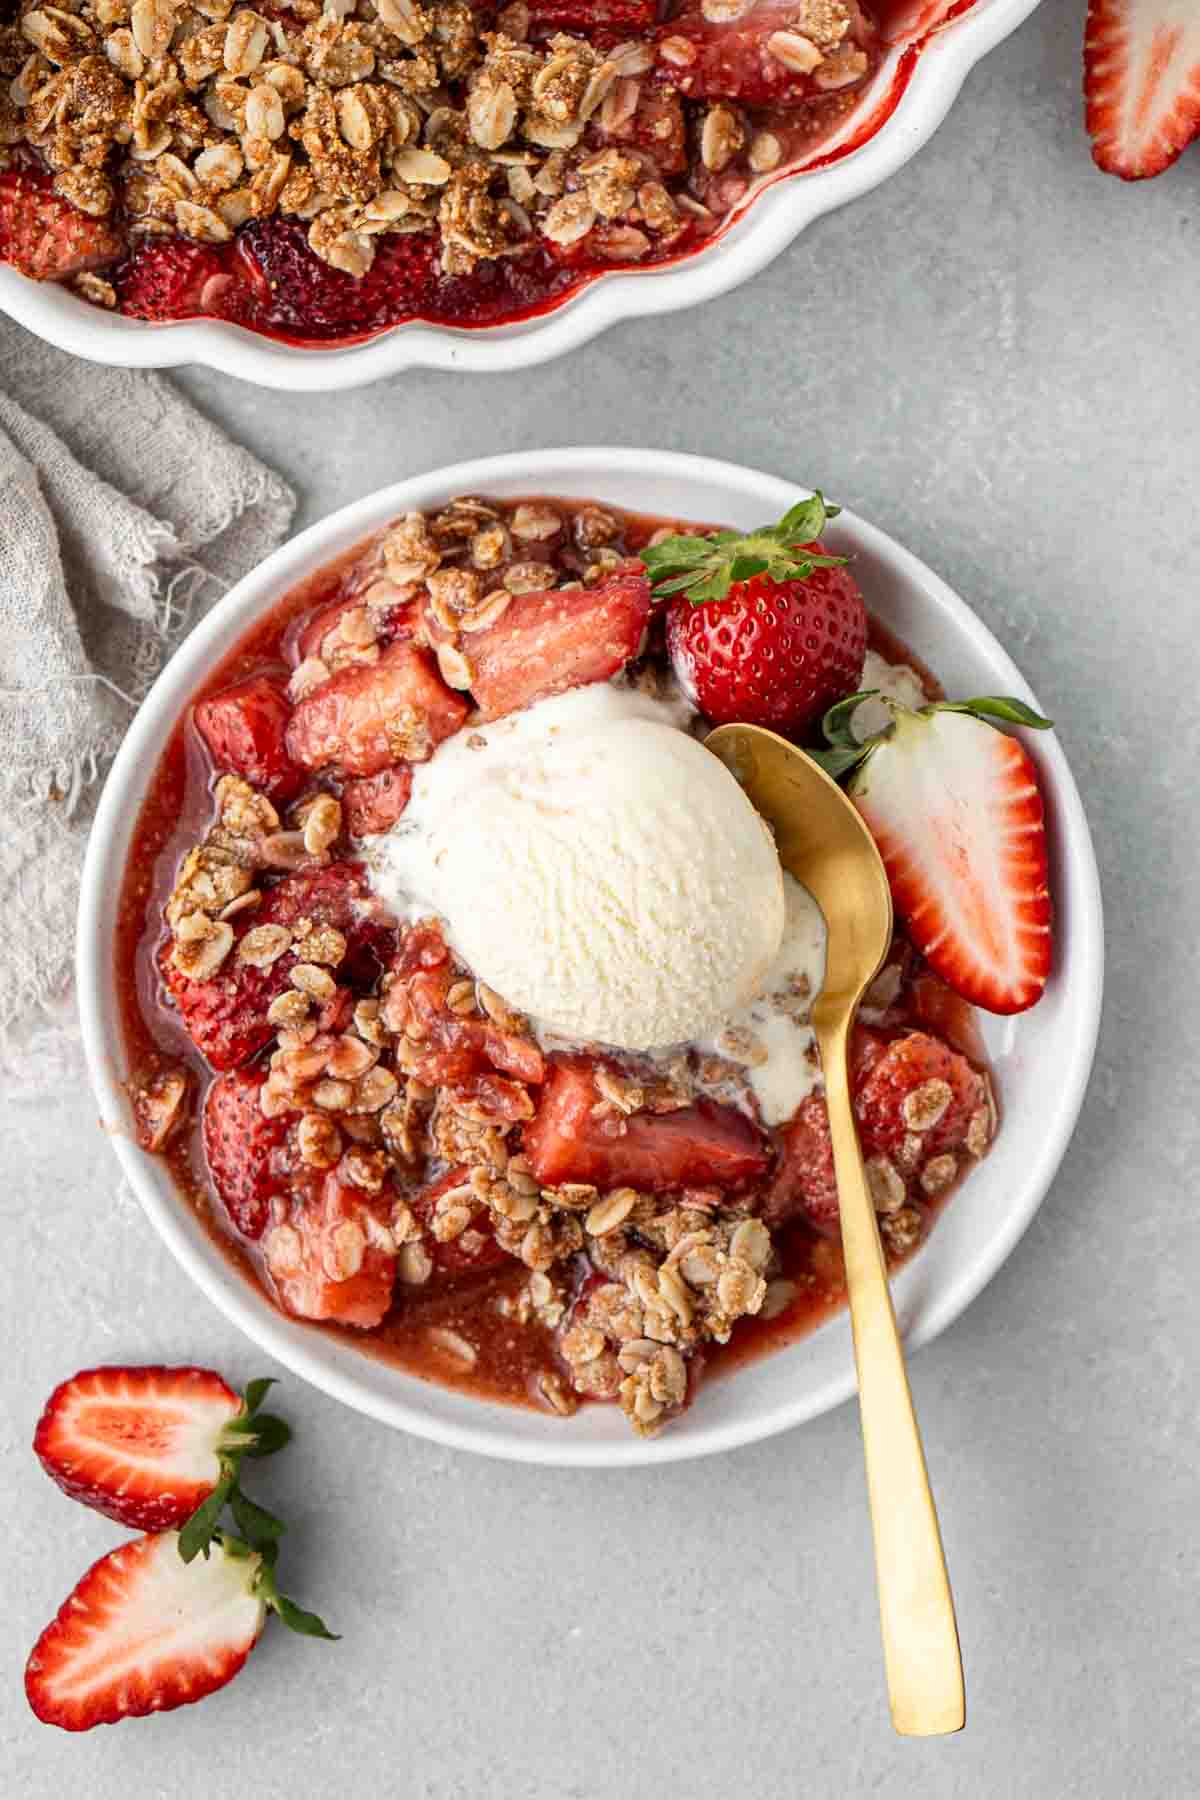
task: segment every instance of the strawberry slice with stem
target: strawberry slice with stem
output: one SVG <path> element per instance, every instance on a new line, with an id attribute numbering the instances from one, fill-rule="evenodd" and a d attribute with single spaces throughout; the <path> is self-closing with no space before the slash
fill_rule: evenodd
<path id="1" fill-rule="evenodd" d="M 39 1720 L 73 1732 L 190 1704 L 225 1686 L 241 1670 L 260 1636 L 269 1610 L 299 1634 L 333 1638 L 324 1623 L 280 1593 L 274 1571 L 274 1545 L 265 1550 L 225 1533 L 214 1539 L 213 1554 L 200 1562 L 184 1558 L 180 1534 L 162 1531 L 127 1542 L 92 1565 L 38 1639 L 26 1665 L 25 1684 L 29 1704 Z"/>
<path id="2" fill-rule="evenodd" d="M 995 718 L 1039 730 L 1052 725 L 1017 698 L 991 696 L 911 710 L 884 696 L 892 723 L 862 744 L 854 739 L 853 716 L 865 693 L 842 700 L 825 715 L 824 730 L 831 749 L 813 755 L 835 779 L 848 775 L 848 792 L 874 836 L 887 872 L 896 909 L 914 946 L 949 986 L 973 1004 L 1000 1015 L 1022 1012 L 1038 1001 L 1049 977 L 1052 949 L 1052 906 L 1048 888 L 1044 808 L 1033 762 L 1023 744 L 991 723 Z"/>
<path id="3" fill-rule="evenodd" d="M 113 1367 L 83 1370 L 59 1385 L 48 1400 L 35 1431 L 33 1448 L 47 1473 L 67 1495 L 132 1529 L 158 1531 L 193 1520 L 220 1493 L 221 1504 L 235 1492 L 241 1457 L 270 1455 L 290 1441 L 285 1421 L 260 1411 L 271 1379 L 252 1381 L 241 1398 L 214 1371 L 191 1367 Z"/>
<path id="4" fill-rule="evenodd" d="M 1097 166 L 1126 180 L 1146 179 L 1164 171 L 1200 132 L 1200 9 L 1193 0 L 1090 0 L 1084 46 L 1084 81 L 1087 126 Z"/>

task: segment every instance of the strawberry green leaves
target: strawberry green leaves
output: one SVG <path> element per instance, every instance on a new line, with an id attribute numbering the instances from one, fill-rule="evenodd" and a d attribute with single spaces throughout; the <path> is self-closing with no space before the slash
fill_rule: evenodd
<path id="1" fill-rule="evenodd" d="M 217 1449 L 223 1475 L 214 1489 L 181 1528 L 179 1540 L 180 1556 L 189 1563 L 199 1554 L 207 1557 L 227 1504 L 248 1543 L 257 1550 L 265 1543 L 275 1543 L 285 1530 L 284 1523 L 248 1499 L 240 1489 L 240 1468 L 243 1457 L 260 1458 L 276 1453 L 290 1441 L 291 1429 L 280 1417 L 259 1411 L 274 1378 L 260 1378 L 246 1385 L 242 1409 L 223 1430 Z"/>
<path id="2" fill-rule="evenodd" d="M 807 751 L 811 758 L 834 780 L 839 780 L 865 761 L 880 744 L 886 742 L 894 727 L 890 722 L 882 731 L 861 739 L 855 734 L 853 722 L 858 708 L 864 701 L 874 698 L 881 700 L 894 717 L 903 710 L 898 703 L 876 689 L 867 689 L 846 697 L 828 710 L 822 719 L 822 728 L 828 747 Z M 1053 730 L 1053 722 L 1039 714 L 1016 696 L 981 696 L 960 702 L 941 702 L 919 709 L 920 715 L 928 717 L 939 712 L 966 714 L 987 722 L 998 720 L 1036 730 Z"/>
<path id="3" fill-rule="evenodd" d="M 680 594 L 694 606 L 725 599 L 733 585 L 763 575 L 774 582 L 806 580 L 816 568 L 842 566 L 847 559 L 818 553 L 812 548 L 825 526 L 840 511 L 818 492 L 794 505 L 778 523 L 744 535 L 727 529 L 703 536 L 678 535 L 643 549 L 640 557 L 649 574 L 654 600 L 664 600 Z"/>
<path id="4" fill-rule="evenodd" d="M 280 1539 L 286 1531 L 285 1522 L 250 1498 L 240 1488 L 240 1467 L 243 1457 L 259 1458 L 276 1453 L 291 1440 L 291 1429 L 282 1418 L 259 1410 L 274 1379 L 266 1377 L 247 1384 L 241 1410 L 223 1432 L 219 1452 L 223 1474 L 216 1488 L 183 1525 L 179 1534 L 179 1554 L 186 1564 L 202 1554 L 207 1560 L 213 1545 L 234 1556 L 257 1556 L 261 1561 L 254 1588 L 288 1628 L 300 1634 L 336 1640 L 319 1616 L 304 1610 L 278 1591 L 274 1571 Z M 227 1506 L 239 1534 L 235 1536 L 219 1529 Z"/>

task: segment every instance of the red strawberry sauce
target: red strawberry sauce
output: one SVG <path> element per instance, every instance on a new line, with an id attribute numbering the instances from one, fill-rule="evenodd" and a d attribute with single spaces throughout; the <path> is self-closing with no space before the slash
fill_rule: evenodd
<path id="1" fill-rule="evenodd" d="M 114 950 L 131 1087 L 184 1064 L 192 1081 L 188 1123 L 163 1152 L 180 1192 L 222 1252 L 251 1282 L 261 1283 L 258 1247 L 233 1238 L 220 1222 L 204 1160 L 199 1117 L 213 1073 L 193 1047 L 176 1013 L 163 1004 L 155 959 L 164 939 L 163 909 L 183 853 L 202 837 L 212 815 L 213 764 L 192 718 L 196 702 L 262 673 L 285 680 L 299 658 L 298 643 L 315 614 L 360 590 L 371 577 L 372 538 L 286 593 L 256 623 L 197 691 L 162 753 L 136 824 L 122 889 Z M 530 1405 L 538 1371 L 556 1367 L 550 1333 L 536 1326 L 515 1330 L 496 1311 L 497 1298 L 520 1291 L 529 1271 L 507 1256 L 500 1261 L 485 1249 L 472 1262 L 465 1257 L 440 1259 L 434 1278 L 421 1287 L 396 1287 L 397 1299 L 380 1327 L 347 1334 L 366 1353 L 395 1363 L 414 1374 L 508 1403 Z M 740 1365 L 813 1329 L 845 1302 L 840 1245 L 801 1218 L 774 1234 L 786 1277 L 795 1291 L 778 1317 L 741 1319 L 729 1345 L 706 1350 L 705 1377 Z M 907 986 L 899 1011 L 882 1032 L 930 1028 L 982 1064 L 972 1012 L 925 972 Z M 427 1331 L 434 1325 L 467 1332 L 480 1353 L 475 1368 L 462 1374 L 431 1349 Z M 617 552 L 634 553 L 667 521 L 605 509 L 618 524 Z M 915 666 L 935 698 L 940 691 L 933 677 L 878 622 L 871 623 L 871 645 L 889 660 Z M 551 500 L 571 524 L 587 509 L 586 504 Z M 947 1197 L 939 1193 L 924 1210 L 925 1231 Z M 577 1259 L 580 1286 L 593 1279 L 583 1257 Z M 346 1334 L 334 1325 L 313 1328 Z"/>

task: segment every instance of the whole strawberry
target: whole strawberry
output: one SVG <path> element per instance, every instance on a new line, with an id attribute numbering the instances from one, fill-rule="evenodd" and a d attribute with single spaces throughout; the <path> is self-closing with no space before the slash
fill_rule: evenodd
<path id="1" fill-rule="evenodd" d="M 867 615 L 859 587 L 840 559 L 825 554 L 818 539 L 826 521 L 838 512 L 819 492 L 791 509 L 778 524 L 744 535 L 732 531 L 670 538 L 643 551 L 656 599 L 670 598 L 666 624 L 668 650 L 678 678 L 701 711 L 715 723 L 747 722 L 798 737 L 815 724 L 835 701 L 858 687 L 867 643 Z"/>

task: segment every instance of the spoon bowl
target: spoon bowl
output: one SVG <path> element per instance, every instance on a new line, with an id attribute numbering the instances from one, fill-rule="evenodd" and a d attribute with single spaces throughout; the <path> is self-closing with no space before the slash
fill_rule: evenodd
<path id="1" fill-rule="evenodd" d="M 893 934 L 893 908 L 889 883 L 878 850 L 861 815 L 819 765 L 776 734 L 755 725 L 733 724 L 719 727 L 706 739 L 706 746 L 726 764 L 762 816 L 771 824 L 781 865 L 810 892 L 820 908 L 828 928 L 824 983 L 813 1009 L 814 1026 L 855 1009 L 886 957 Z"/>
<path id="2" fill-rule="evenodd" d="M 720 727 L 705 740 L 773 829 L 781 865 L 813 895 L 824 917 L 827 932 L 825 980 L 811 1012 L 820 1054 L 838 1190 L 842 1244 L 856 1363 L 886 1669 L 893 1724 L 902 1735 L 927 1736 L 958 1731 L 965 1723 L 965 1698 L 955 1616 L 937 1520 L 891 1300 L 873 1196 L 858 1141 L 848 1073 L 848 1040 L 860 1000 L 887 955 L 892 936 L 893 912 L 889 882 L 873 838 L 853 804 L 811 757 L 762 727 L 734 724 Z"/>

